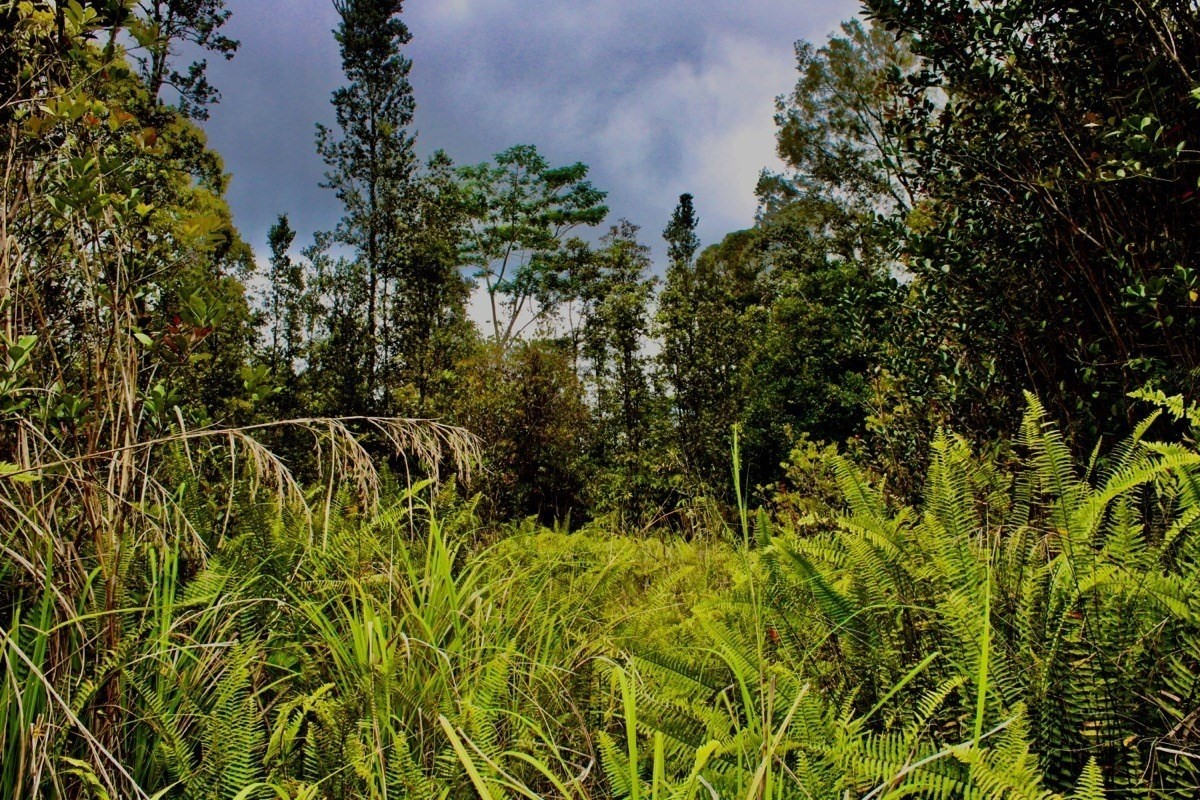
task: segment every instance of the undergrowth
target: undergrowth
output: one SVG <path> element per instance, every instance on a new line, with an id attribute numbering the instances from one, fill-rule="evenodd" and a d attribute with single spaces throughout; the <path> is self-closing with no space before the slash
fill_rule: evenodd
<path id="1" fill-rule="evenodd" d="M 120 549 L 120 601 L 108 610 L 93 583 L 67 594 L 52 567 L 35 579 L 18 529 L 5 536 L 1 779 L 4 796 L 247 798 L 446 797 L 676 798 L 1184 796 L 1194 791 L 1199 648 L 1196 583 L 1200 453 L 1190 444 L 1147 441 L 1149 426 L 1088 465 L 1079 465 L 1032 398 L 1020 444 L 1026 464 L 1009 475 L 948 434 L 936 438 L 922 505 L 904 508 L 889 500 L 846 460 L 827 455 L 845 504 L 798 517 L 747 512 L 745 531 L 713 529 L 688 541 L 671 534 L 625 536 L 600 528 L 573 533 L 528 523 L 483 532 L 470 505 L 426 482 L 390 491 L 377 510 L 362 508 L 347 489 L 317 522 L 262 492 L 235 491 L 235 522 L 213 517 L 202 555 L 185 535 L 129 538 Z M 1161 412 L 1187 421 L 1192 411 L 1160 397 Z M 80 569 L 95 577 L 95 554 L 80 554 Z"/>

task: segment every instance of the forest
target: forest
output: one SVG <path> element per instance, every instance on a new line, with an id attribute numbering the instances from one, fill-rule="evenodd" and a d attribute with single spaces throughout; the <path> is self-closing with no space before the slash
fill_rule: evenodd
<path id="1" fill-rule="evenodd" d="M 685 194 L 657 220 L 614 219 L 586 164 L 551 160 L 534 143 L 516 143 L 480 165 L 417 155 L 410 41 L 402 0 L 332 0 L 343 76 L 313 145 L 343 213 L 321 230 L 298 230 L 282 207 L 265 243 L 242 238 L 226 197 L 230 176 L 203 127 L 220 95 L 207 62 L 238 57 L 226 0 L 0 0 L 0 797 L 96 800 L 331 800 L 345 798 L 724 800 L 956 798 L 1085 800 L 1200 797 L 1200 6 L 1192 0 L 869 0 L 828 39 L 795 43 L 793 87 L 776 102 L 778 169 L 759 174 L 755 224 L 705 244 L 697 233 L 707 198 Z"/>

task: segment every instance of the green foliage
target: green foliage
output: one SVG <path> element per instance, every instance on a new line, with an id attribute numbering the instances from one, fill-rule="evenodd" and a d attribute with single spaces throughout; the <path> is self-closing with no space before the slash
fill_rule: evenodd
<path id="1" fill-rule="evenodd" d="M 1080 792 L 1098 792 L 1100 766 L 1108 786 L 1170 793 L 1196 780 L 1187 761 L 1162 761 L 1153 742 L 1186 735 L 1176 723 L 1196 688 L 1187 666 L 1195 621 L 1179 593 L 1193 569 L 1179 538 L 1193 520 L 1189 486 L 1196 457 L 1193 449 L 1146 442 L 1137 435 L 1116 449 L 1091 476 L 1074 462 L 1060 434 L 1046 422 L 1042 407 L 1031 399 L 1021 444 L 1030 466 L 1008 477 L 973 456 L 964 441 L 942 436 L 935 441 L 922 507 L 889 511 L 848 464 L 836 461 L 850 509 L 807 537 L 780 540 L 779 580 L 809 588 L 814 606 L 799 602 L 787 609 L 792 630 L 811 629 L 813 612 L 833 625 L 830 638 L 819 643 L 847 667 L 824 675 L 832 694 L 865 709 L 930 652 L 940 655 L 925 668 L 920 682 L 964 681 L 957 711 L 950 709 L 937 725 L 943 733 L 975 717 L 988 728 L 1027 708 L 1028 742 L 1049 785 L 1065 792 L 1087 767 Z M 968 710 L 978 697 L 982 716 Z"/>
<path id="2" fill-rule="evenodd" d="M 669 399 L 670 440 L 668 450 L 681 475 L 687 492 L 725 496 L 728 483 L 728 433 L 740 417 L 742 389 L 739 383 L 739 369 L 746 356 L 751 297 L 748 288 L 753 277 L 745 274 L 748 234 L 732 234 L 719 245 L 706 249 L 697 260 L 693 257 L 699 244 L 693 229 L 697 223 L 691 196 L 683 195 L 664 234 L 673 257 L 658 302 L 656 325 L 661 348 L 657 358 L 657 377 Z"/>
<path id="3" fill-rule="evenodd" d="M 842 442 L 865 433 L 865 411 L 871 375 L 878 359 L 879 341 L 895 292 L 894 282 L 886 275 L 873 244 L 856 242 L 838 228 L 838 213 L 830 204 L 796 201 L 759 226 L 756 239 L 761 261 L 762 311 L 754 320 L 758 329 L 743 366 L 742 395 L 746 398 L 743 413 L 748 458 L 761 471 L 753 478 L 764 483 L 775 478 L 787 452 L 787 428 L 826 442 Z"/>
<path id="4" fill-rule="evenodd" d="M 345 210 L 333 240 L 354 249 L 354 260 L 338 260 L 323 277 L 329 301 L 320 310 L 328 316 L 329 340 L 335 351 L 351 346 L 363 359 L 352 363 L 361 374 L 354 381 L 332 369 L 340 413 L 394 413 L 401 402 L 395 392 L 400 379 L 418 377 L 420 405 L 434 376 L 427 343 L 445 329 L 444 318 L 461 316 L 465 301 L 463 284 L 450 260 L 462 223 L 456 216 L 460 200 L 446 188 L 449 166 L 440 152 L 430 163 L 428 176 L 419 176 L 414 135 L 409 130 L 416 107 L 408 77 L 412 64 L 402 51 L 412 36 L 399 16 L 402 7 L 393 0 L 340 0 L 334 4 L 341 19 L 336 34 L 347 84 L 335 91 L 332 99 L 340 134 L 318 124 L 317 149 L 328 166 L 325 186 L 335 191 Z M 430 325 L 429 336 L 414 336 L 414 326 Z M 344 349 L 335 358 L 345 359 Z"/>
<path id="5" fill-rule="evenodd" d="M 458 181 L 452 162 L 441 150 L 432 155 L 412 186 L 411 210 L 404 231 L 406 253 L 397 282 L 403 288 L 393 306 L 388 327 L 390 353 L 393 363 L 390 407 L 409 415 L 425 417 L 438 408 L 438 401 L 452 389 L 454 366 L 466 356 L 477 333 L 465 315 L 471 285 L 459 272 L 459 248 L 466 234 L 468 219 L 464 191 Z"/>
<path id="6" fill-rule="evenodd" d="M 694 197 L 690 194 L 682 194 L 679 199 L 679 203 L 673 212 L 671 219 L 663 233 L 663 238 L 668 242 L 668 255 L 672 266 L 679 268 L 690 267 L 701 243 L 696 233 L 699 222 L 694 208 Z"/>
<path id="7" fill-rule="evenodd" d="M 596 479 L 594 508 L 601 513 L 611 510 L 625 525 L 653 515 L 653 450 L 648 446 L 653 410 L 644 345 L 650 333 L 650 305 L 656 280 L 649 275 L 651 264 L 649 248 L 637 241 L 638 227 L 622 220 L 601 241 L 601 248 L 580 272 L 583 368 L 586 385 L 592 397 L 592 415 L 595 421 L 591 456 L 603 469 Z"/>
<path id="8" fill-rule="evenodd" d="M 1199 109 L 1190 99 L 1197 64 L 1200 15 L 1193 5 L 1165 0 L 1137 3 L 1103 2 L 1067 7 L 1055 2 L 994 3 L 869 0 L 865 5 L 878 24 L 909 42 L 917 63 L 909 75 L 894 70 L 887 81 L 893 100 L 884 128 L 903 157 L 895 166 L 918 199 L 911 216 L 896 219 L 899 254 L 913 281 L 892 371 L 906 383 L 898 391 L 982 440 L 1012 433 L 1020 420 L 1020 390 L 1032 389 L 1083 438 L 1126 432 L 1133 421 L 1126 394 L 1147 384 L 1189 394 L 1195 392 L 1194 196 L 1200 171 L 1187 133 L 1196 129 Z"/>
<path id="9" fill-rule="evenodd" d="M 143 0 L 139 2 L 111 2 L 95 3 L 107 17 L 106 24 L 111 27 L 110 43 L 115 40 L 122 24 L 138 46 L 134 51 L 143 81 L 155 99 L 167 88 L 178 95 L 178 109 L 183 115 L 200 120 L 208 119 L 208 106 L 219 101 L 219 92 L 207 79 L 207 62 L 203 59 L 192 62 L 182 71 L 171 62 L 180 49 L 213 53 L 232 60 L 240 44 L 220 31 L 232 16 L 222 0 Z M 128 17 L 131 9 L 136 10 L 137 16 Z"/>
<path id="10" fill-rule="evenodd" d="M 567 521 L 581 505 L 590 469 L 585 457 L 592 422 L 584 397 L 584 389 L 566 349 L 551 342 L 521 342 L 506 351 L 493 344 L 481 343 L 469 357 L 460 362 L 454 390 L 447 402 L 455 419 L 481 437 L 485 447 L 482 491 L 488 518 L 501 520 L 535 515 L 546 522 Z"/>
<path id="11" fill-rule="evenodd" d="M 120 50 L 100 51 L 85 40 L 98 32 L 102 19 L 81 9 L 64 50 L 50 46 L 44 37 L 55 28 L 53 15 L 29 7 L 17 24 L 12 52 L 23 60 L 19 75 L 27 76 L 10 99 L 13 115 L 4 129 L 3 145 L 13 167 L 6 173 L 6 197 L 26 196 L 29 201 L 5 206 L 6 258 L 14 276 L 4 299 L 6 334 L 18 337 L 37 330 L 47 350 L 32 363 L 31 385 L 53 388 L 39 399 L 43 415 L 56 421 L 61 445 L 69 449 L 111 422 L 110 376 L 123 373 L 136 397 L 155 384 L 192 398 L 196 418 L 232 416 L 241 393 L 238 374 L 252 329 L 241 280 L 250 253 L 232 225 L 219 158 L 206 149 L 204 136 L 192 123 L 158 104 L 128 67 Z M 124 343 L 114 350 L 105 346 L 115 337 Z M 114 322 L 132 319 L 131 329 Z"/>
<path id="12" fill-rule="evenodd" d="M 21 67 L 3 127 L 5 197 L 22 198 L 0 209 L 4 365 L 3 478 L 0 482 L 0 654 L 2 723 L 0 784 L 8 796 L 150 797 L 149 785 L 158 796 L 248 798 L 266 775 L 262 754 L 267 738 L 260 720 L 280 677 L 271 664 L 270 609 L 258 601 L 269 571 L 222 569 L 226 546 L 285 523 L 298 541 L 313 542 L 318 511 L 283 462 L 252 435 L 290 423 L 237 428 L 215 424 L 212 417 L 236 418 L 272 393 L 265 367 L 246 365 L 250 330 L 242 283 L 245 249 L 230 224 L 219 160 L 206 152 L 200 131 L 156 99 L 131 71 L 114 38 L 103 51 L 93 44 L 106 20 L 80 5 L 20 4 L 10 36 Z M 327 490 L 326 523 L 333 518 L 332 498 L 343 484 L 367 508 L 379 498 L 380 478 L 344 419 L 309 420 L 289 424 L 316 444 L 317 473 Z M 470 457 L 474 442 L 431 423 L 372 420 L 377 434 L 435 468 L 446 452 Z"/>
<path id="13" fill-rule="evenodd" d="M 771 499 L 777 515 L 791 517 L 794 522 L 813 515 L 817 515 L 839 506 L 842 497 L 835 465 L 837 461 L 838 449 L 836 445 L 817 443 L 806 434 L 802 434 L 793 446 L 783 465 L 784 473 L 780 481 L 773 486 L 774 495 Z"/>
<path id="14" fill-rule="evenodd" d="M 402 254 L 401 228 L 396 221 L 407 216 L 409 186 L 418 165 L 414 151 L 415 138 L 408 130 L 416 106 L 408 76 L 413 64 L 401 50 L 413 38 L 398 15 L 401 6 L 390 0 L 339 0 L 334 4 L 341 20 L 335 33 L 348 83 L 335 91 L 332 99 L 341 136 L 322 125 L 317 125 L 317 150 L 329 167 L 324 186 L 334 189 L 346 212 L 336 232 L 336 240 L 355 249 L 355 263 L 329 276 L 349 285 L 341 290 L 354 298 L 347 308 L 333 307 L 338 317 L 332 324 L 344 337 L 362 338 L 361 389 L 343 411 L 362 414 L 386 407 L 378 393 L 390 370 L 388 325 L 391 297 L 396 292 Z"/>
<path id="15" fill-rule="evenodd" d="M 664 233 L 671 264 L 655 310 L 653 260 L 625 220 L 594 244 L 566 237 L 608 213 L 583 164 L 553 168 L 529 145 L 461 170 L 439 151 L 421 169 L 413 154 L 407 32 L 396 1 L 338 1 L 345 86 L 334 95 L 339 134 L 322 128 L 318 143 L 346 216 L 297 257 L 286 216 L 273 229 L 258 345 L 244 287 L 251 260 L 225 206 L 223 166 L 192 121 L 216 97 L 200 63 L 180 72 L 171 61 L 182 43 L 230 56 L 223 2 L 11 3 L 0 6 L 0 137 L 5 165 L 0 222 L 0 791 L 5 797 L 318 798 L 952 798 L 1176 797 L 1196 791 L 1199 685 L 1200 409 L 1156 387 L 1133 393 L 1159 411 L 1134 425 L 1124 391 L 1144 383 L 1191 387 L 1190 200 L 1196 159 L 1182 137 L 1195 126 L 1195 10 L 1180 3 L 1092 4 L 868 1 L 879 24 L 849 23 L 823 47 L 797 45 L 798 85 L 778 106 L 783 174 L 762 176 L 758 222 L 700 253 L 694 198 L 683 194 Z M 468 264 L 491 301 L 492 335 L 481 338 L 466 319 Z M 1079 460 L 1072 434 L 1107 427 L 1131 433 Z M 427 419 L 365 417 L 369 411 L 455 418 L 482 437 Z M 769 508 L 754 509 L 750 484 L 769 481 Z M 448 460 L 460 468 L 457 481 L 437 483 Z M 182 94 L 177 108 L 159 98 L 169 84 Z"/>
<path id="16" fill-rule="evenodd" d="M 792 437 L 804 433 L 820 441 L 841 442 L 866 433 L 866 404 L 888 312 L 897 291 L 894 282 L 885 275 L 878 248 L 841 225 L 842 214 L 831 202 L 794 200 L 763 218 L 754 229 L 735 233 L 701 253 L 695 264 L 673 264 L 668 271 L 657 318 L 662 347 L 658 357 L 659 375 L 670 403 L 671 447 L 690 490 L 728 498 L 729 429 L 736 423 L 742 424 L 748 473 L 756 485 L 777 482 Z"/>
<path id="17" fill-rule="evenodd" d="M 294 395 L 297 361 L 303 352 L 305 279 L 303 267 L 289 254 L 296 237 L 286 214 L 281 214 L 268 232 L 268 243 L 271 254 L 267 276 L 268 286 L 264 305 L 269 316 L 267 323 L 271 337 L 266 360 L 270 371 L 287 386 L 290 394 Z"/>
<path id="18" fill-rule="evenodd" d="M 474 279 L 482 281 L 490 306 L 493 342 L 507 349 L 528 327 L 552 318 L 564 302 L 573 297 L 565 236 L 577 227 L 600 225 L 609 211 L 603 203 L 606 193 L 595 188 L 587 179 L 588 167 L 581 163 L 552 168 L 533 145 L 516 145 L 496 155 L 493 163 L 460 168 L 472 229 L 463 246 L 461 262 L 474 268 Z"/>
<path id="19" fill-rule="evenodd" d="M 866 228 L 877 214 L 893 211 L 905 211 L 913 205 L 912 186 L 901 168 L 908 158 L 887 126 L 896 102 L 887 78 L 911 72 L 914 63 L 905 40 L 879 26 L 855 20 L 843 23 L 840 32 L 819 48 L 806 41 L 797 42 L 795 52 L 799 77 L 793 91 L 777 100 L 777 150 L 788 171 L 780 174 L 763 173 L 757 191 L 768 215 L 800 199 L 818 200 L 835 205 L 848 221 Z"/>

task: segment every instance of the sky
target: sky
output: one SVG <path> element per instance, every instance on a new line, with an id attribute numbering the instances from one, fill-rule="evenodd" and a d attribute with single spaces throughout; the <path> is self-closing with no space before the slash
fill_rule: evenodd
<path id="1" fill-rule="evenodd" d="M 477 163 L 514 144 L 535 144 L 554 166 L 584 161 L 595 185 L 609 193 L 610 223 L 623 217 L 643 227 L 643 238 L 662 259 L 661 233 L 681 192 L 695 194 L 704 245 L 752 224 L 755 209 L 754 186 L 761 168 L 774 166 L 774 98 L 795 84 L 793 45 L 797 39 L 821 40 L 859 9 L 855 0 L 408 0 L 402 16 L 414 36 L 406 51 L 414 63 L 411 77 L 417 104 L 414 126 L 422 156 L 442 148 L 458 163 Z M 331 0 L 226 0 L 233 15 L 225 30 L 242 44 L 234 61 L 210 60 L 209 77 L 223 95 L 204 127 L 233 177 L 228 194 L 241 235 L 263 254 L 267 229 L 281 211 L 289 214 L 301 248 L 311 240 L 312 231 L 332 229 L 341 213 L 333 192 L 319 188 L 324 167 L 314 148 L 314 125 L 334 122 L 329 94 L 343 81 L 333 31 L 337 21 Z"/>

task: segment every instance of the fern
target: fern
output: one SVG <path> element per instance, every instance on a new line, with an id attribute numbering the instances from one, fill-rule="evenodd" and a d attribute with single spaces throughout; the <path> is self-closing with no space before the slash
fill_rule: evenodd
<path id="1" fill-rule="evenodd" d="M 1106 796 L 1104 785 L 1103 774 L 1095 758 L 1089 759 L 1082 772 L 1071 796 L 1071 800 L 1105 800 Z"/>

